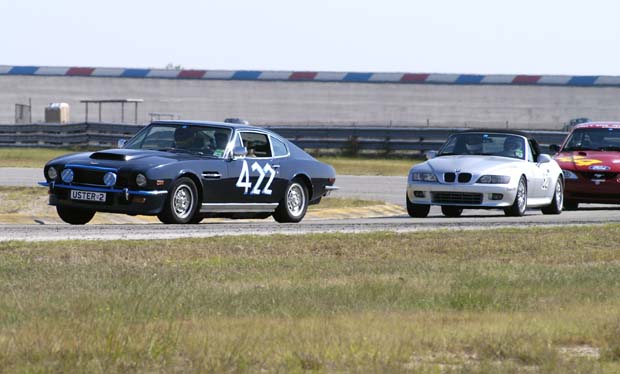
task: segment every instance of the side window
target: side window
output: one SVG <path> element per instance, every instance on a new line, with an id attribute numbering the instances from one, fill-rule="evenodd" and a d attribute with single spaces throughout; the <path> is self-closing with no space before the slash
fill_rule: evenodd
<path id="1" fill-rule="evenodd" d="M 274 137 L 271 137 L 272 145 L 274 156 L 275 157 L 281 156 L 285 156 L 288 154 L 288 150 L 286 144 L 280 140 Z"/>
<path id="2" fill-rule="evenodd" d="M 248 152 L 247 157 L 257 157 L 262 158 L 271 157 L 271 148 L 269 143 L 268 136 L 265 134 L 250 132 L 242 132 L 241 137 L 244 145 L 247 149 Z"/>

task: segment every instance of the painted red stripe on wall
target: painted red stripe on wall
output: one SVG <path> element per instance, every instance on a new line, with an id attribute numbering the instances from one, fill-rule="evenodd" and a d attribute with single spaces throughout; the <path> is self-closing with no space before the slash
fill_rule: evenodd
<path id="1" fill-rule="evenodd" d="M 294 72 L 290 75 L 289 79 L 292 80 L 312 80 L 316 77 L 317 73 L 318 72 Z"/>
<path id="2" fill-rule="evenodd" d="M 93 72 L 96 69 L 92 68 L 88 68 L 72 67 L 66 73 L 67 76 L 90 76 Z"/>
<path id="3" fill-rule="evenodd" d="M 177 76 L 177 78 L 192 79 L 202 79 L 206 72 L 206 70 L 182 70 Z"/>
<path id="4" fill-rule="evenodd" d="M 403 82 L 425 82 L 427 78 L 428 78 L 430 74 L 409 73 L 405 73 L 401 78 L 400 81 Z"/>
<path id="5" fill-rule="evenodd" d="M 518 75 L 513 79 L 512 84 L 536 84 L 541 78 L 541 76 L 537 75 Z"/>

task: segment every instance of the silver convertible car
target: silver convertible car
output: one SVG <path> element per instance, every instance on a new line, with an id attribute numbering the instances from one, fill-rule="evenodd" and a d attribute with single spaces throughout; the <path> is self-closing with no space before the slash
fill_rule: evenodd
<path id="1" fill-rule="evenodd" d="M 408 213 L 412 217 L 427 217 L 431 205 L 440 205 L 444 216 L 455 217 L 461 216 L 463 209 L 485 209 L 496 208 L 503 209 L 507 216 L 523 216 L 527 208 L 541 208 L 544 214 L 558 214 L 562 212 L 564 183 L 562 170 L 548 154 L 541 154 L 538 143 L 523 132 L 499 130 L 469 130 L 451 135 L 437 153 L 432 151 L 427 154 L 428 160 L 412 167 L 409 173 L 406 200 Z"/>

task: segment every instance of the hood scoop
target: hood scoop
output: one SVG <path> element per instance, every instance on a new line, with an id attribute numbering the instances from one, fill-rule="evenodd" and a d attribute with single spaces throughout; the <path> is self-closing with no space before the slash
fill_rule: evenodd
<path id="1" fill-rule="evenodd" d="M 116 153 L 104 152 L 94 152 L 90 157 L 91 159 L 106 160 L 126 161 L 129 159 L 128 155 Z"/>

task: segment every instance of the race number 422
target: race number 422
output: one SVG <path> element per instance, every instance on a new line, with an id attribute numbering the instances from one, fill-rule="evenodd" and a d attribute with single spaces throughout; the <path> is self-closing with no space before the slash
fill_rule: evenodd
<path id="1" fill-rule="evenodd" d="M 254 186 L 250 181 L 250 168 L 246 160 L 243 160 L 243 164 L 241 172 L 236 184 L 237 187 L 244 188 L 244 194 L 258 195 L 260 194 L 271 195 L 272 191 L 270 187 L 275 177 L 276 173 L 272 166 L 268 163 L 261 167 L 258 162 L 254 162 L 251 166 L 251 170 L 260 174 Z M 267 176 L 268 177 L 267 181 L 261 190 L 261 185 Z"/>

